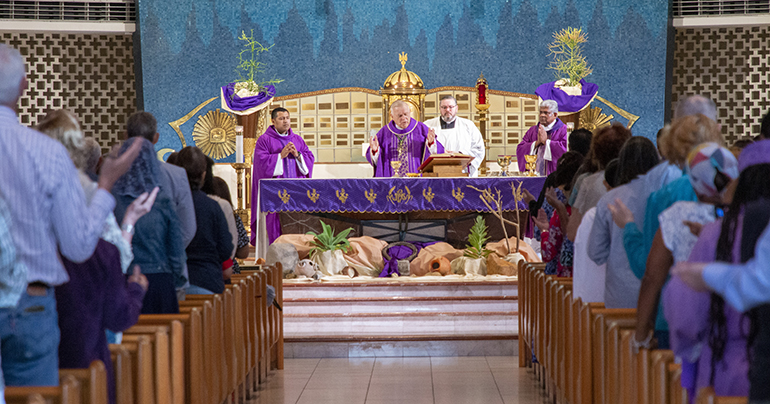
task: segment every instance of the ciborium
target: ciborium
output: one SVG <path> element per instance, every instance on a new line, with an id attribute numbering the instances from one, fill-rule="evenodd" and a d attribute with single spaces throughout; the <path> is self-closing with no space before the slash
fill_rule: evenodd
<path id="1" fill-rule="evenodd" d="M 537 155 L 525 155 L 526 167 L 525 166 L 526 170 L 525 176 L 538 176 L 536 169 Z"/>
<path id="2" fill-rule="evenodd" d="M 500 176 L 504 176 L 502 177 L 508 176 L 508 166 L 510 165 L 511 159 L 512 156 L 508 155 L 499 155 L 497 160 L 499 167 L 500 165 L 501 171 Z"/>

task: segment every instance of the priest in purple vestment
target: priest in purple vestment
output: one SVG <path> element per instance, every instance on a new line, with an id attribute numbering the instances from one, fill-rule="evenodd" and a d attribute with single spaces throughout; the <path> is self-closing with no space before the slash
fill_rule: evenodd
<path id="1" fill-rule="evenodd" d="M 289 111 L 280 107 L 274 109 L 271 113 L 272 124 L 261 137 L 257 140 L 253 158 L 253 173 L 251 215 L 251 244 L 256 245 L 257 223 L 257 209 L 259 185 L 259 180 L 273 178 L 310 178 L 312 174 L 314 156 L 300 136 L 292 132 Z M 271 243 L 281 235 L 281 228 L 278 213 L 270 213 L 265 216 L 269 243 Z"/>
<path id="2" fill-rule="evenodd" d="M 528 129 L 522 140 L 517 147 L 517 160 L 519 171 L 526 172 L 526 164 L 525 155 L 537 155 L 536 170 L 539 175 L 548 175 L 555 172 L 559 157 L 567 151 L 567 126 L 558 117 L 558 104 L 552 100 L 545 100 L 540 104 L 538 124 Z"/>
<path id="3" fill-rule="evenodd" d="M 436 139 L 435 132 L 423 123 L 411 118 L 409 105 L 404 100 L 398 100 L 391 104 L 390 111 L 391 121 L 378 132 L 370 141 L 370 146 L 367 152 L 367 159 L 374 168 L 374 177 L 392 177 L 396 165 L 398 176 L 403 177 L 408 173 L 417 173 L 420 165 L 432 154 L 444 152 L 444 148 Z"/>

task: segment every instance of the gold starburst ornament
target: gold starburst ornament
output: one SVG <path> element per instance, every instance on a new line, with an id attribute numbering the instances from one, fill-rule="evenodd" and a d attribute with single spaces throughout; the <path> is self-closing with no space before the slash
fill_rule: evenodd
<path id="1" fill-rule="evenodd" d="M 215 160 L 221 159 L 234 153 L 236 146 L 236 120 L 228 114 L 217 109 L 214 111 L 210 111 L 204 115 L 199 117 L 195 125 L 193 132 L 193 138 L 195 145 L 201 149 L 203 153 Z"/>
<path id="2" fill-rule="evenodd" d="M 597 107 L 593 107 L 585 110 L 580 113 L 579 121 L 580 128 L 583 128 L 592 131 L 599 128 L 610 125 L 610 120 L 614 118 L 613 114 L 608 116 L 603 113 L 601 108 Z"/>

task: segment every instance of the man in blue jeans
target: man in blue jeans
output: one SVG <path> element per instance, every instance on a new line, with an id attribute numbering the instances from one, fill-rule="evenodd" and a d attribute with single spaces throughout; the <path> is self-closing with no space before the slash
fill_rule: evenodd
<path id="1" fill-rule="evenodd" d="M 68 281 L 68 275 L 59 258 L 59 254 L 75 262 L 83 262 L 93 254 L 107 216 L 113 210 L 115 203 L 110 191 L 114 183 L 128 169 L 140 150 L 141 143 L 137 142 L 120 157 L 111 156 L 105 160 L 98 183 L 98 189 L 91 202 L 87 204 L 76 170 L 66 149 L 57 141 L 19 124 L 16 109 L 19 98 L 28 85 L 25 73 L 25 63 L 20 53 L 8 45 L 0 43 L 0 145 L 0 198 L 5 200 L 12 219 L 11 233 L 17 259 L 27 270 L 25 282 L 17 306 L 0 308 L 0 354 L 2 358 L 2 371 L 7 385 L 15 386 L 32 385 L 58 385 L 58 354 L 59 334 L 54 287 Z"/>

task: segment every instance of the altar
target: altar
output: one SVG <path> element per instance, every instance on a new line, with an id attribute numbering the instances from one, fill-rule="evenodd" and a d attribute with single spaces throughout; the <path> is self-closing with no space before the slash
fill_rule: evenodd
<path id="1" fill-rule="evenodd" d="M 260 181 L 257 205 L 257 220 L 256 257 L 263 257 L 267 250 L 268 242 L 265 219 L 267 213 L 301 212 L 320 216 L 334 214 L 358 220 L 369 218 L 387 218 L 395 215 L 421 213 L 427 218 L 441 216 L 445 217 L 476 213 L 486 213 L 490 210 L 481 198 L 483 190 L 489 189 L 495 195 L 500 191 L 503 212 L 513 212 L 527 208 L 522 201 L 515 205 L 514 193 L 525 189 L 534 195 L 539 195 L 546 177 L 492 177 L 470 178 L 407 178 L 327 179 L 264 179 Z"/>

